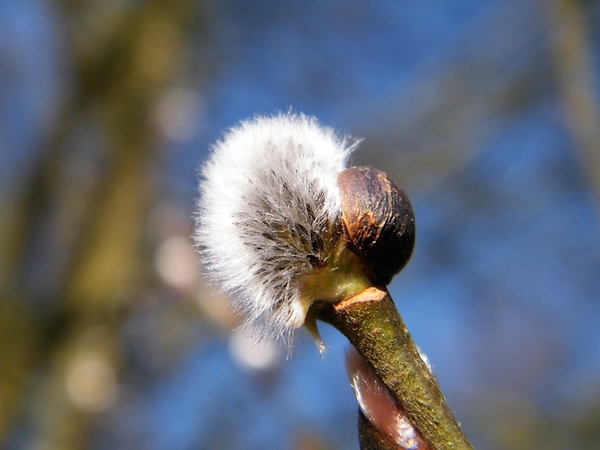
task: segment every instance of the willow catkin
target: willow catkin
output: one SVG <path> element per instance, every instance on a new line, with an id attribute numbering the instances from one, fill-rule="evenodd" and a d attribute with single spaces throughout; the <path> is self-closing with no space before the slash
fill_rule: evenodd
<path id="1" fill-rule="evenodd" d="M 346 138 L 336 135 L 332 129 L 320 126 L 315 118 L 290 113 L 269 117 L 258 117 L 244 122 L 228 131 L 211 149 L 212 154 L 201 170 L 200 195 L 197 207 L 195 236 L 207 274 L 230 296 L 233 307 L 241 312 L 256 337 L 279 340 L 291 346 L 293 331 L 303 324 L 310 305 L 317 300 L 336 301 L 359 290 L 367 284 L 356 257 L 346 250 L 341 219 L 341 203 L 336 177 L 345 168 L 348 157 L 354 146 Z"/>

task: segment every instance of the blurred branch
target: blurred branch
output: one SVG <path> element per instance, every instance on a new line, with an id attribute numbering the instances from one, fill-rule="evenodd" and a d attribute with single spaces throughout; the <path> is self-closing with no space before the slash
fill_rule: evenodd
<path id="1" fill-rule="evenodd" d="M 569 129 L 575 141 L 582 170 L 595 194 L 597 200 L 600 200 L 600 112 L 598 105 L 598 97 L 595 87 L 595 76 L 587 30 L 587 26 L 581 2 L 574 0 L 550 0 L 547 9 L 554 61 L 557 85 L 564 105 Z"/>
<path id="2" fill-rule="evenodd" d="M 401 88 L 395 94 L 376 104 L 361 116 L 368 118 L 360 135 L 366 138 L 357 155 L 356 163 L 369 165 L 375 160 L 394 178 L 402 180 L 403 186 L 410 192 L 413 186 L 429 188 L 465 165 L 477 155 L 486 139 L 495 133 L 501 121 L 523 108 L 550 86 L 546 76 L 550 68 L 544 51 L 543 30 L 535 2 L 524 2 L 516 15 L 514 3 L 508 2 L 492 2 L 483 8 L 466 33 L 457 35 L 434 59 L 426 61 L 415 69 L 412 79 L 402 81 Z"/>
<path id="3" fill-rule="evenodd" d="M 25 381 L 32 371 L 46 373 L 41 387 L 32 394 L 39 397 L 35 414 L 36 448 L 58 449 L 87 448 L 89 412 L 73 403 L 73 393 L 67 391 L 69 372 L 82 353 L 94 355 L 115 371 L 121 357 L 107 336 L 116 333 L 126 311 L 127 303 L 122 301 L 124 290 L 144 276 L 147 264 L 142 251 L 144 223 L 151 200 L 153 170 L 157 165 L 156 155 L 157 137 L 149 117 L 160 93 L 179 71 L 184 33 L 192 15 L 192 2 L 168 0 L 152 0 L 136 6 L 129 5 L 114 16 L 102 16 L 101 1 L 59 1 L 71 33 L 69 39 L 75 87 L 65 101 L 57 126 L 39 163 L 32 172 L 16 217 L 15 226 L 8 235 L 10 272 L 2 282 L 15 305 L 25 305 L 29 260 L 36 257 L 38 233 L 51 222 L 70 225 L 71 235 L 64 237 L 64 226 L 51 230 L 48 239 L 69 244 L 61 250 L 66 263 L 54 288 L 44 292 L 49 310 L 41 319 L 22 306 L 19 313 L 10 313 L 16 319 L 0 331 L 3 343 L 15 335 L 23 345 L 12 346 L 11 370 L 0 371 L 0 395 L 13 399 L 0 417 L 0 442 L 13 419 Z M 70 156 L 70 139 L 87 123 L 94 123 L 103 137 L 100 159 L 106 162 L 106 168 L 74 202 L 61 202 L 64 190 L 74 190 L 63 168 Z M 81 343 L 91 330 L 99 326 L 105 330 L 104 338 L 96 340 L 92 349 Z M 28 341 L 19 337 L 26 329 L 32 333 Z M 37 321 L 34 326 L 26 328 L 24 324 Z M 54 262 L 53 255 L 45 255 L 48 260 Z M 62 259 L 55 255 L 57 263 Z"/>

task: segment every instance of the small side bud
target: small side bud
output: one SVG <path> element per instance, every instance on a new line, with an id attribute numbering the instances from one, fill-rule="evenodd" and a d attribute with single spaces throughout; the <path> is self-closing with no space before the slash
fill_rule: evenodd
<path id="1" fill-rule="evenodd" d="M 415 239 L 415 223 L 413 211 L 408 198 L 402 189 L 383 172 L 375 168 L 358 166 L 346 169 L 338 175 L 338 185 L 341 197 L 342 219 L 348 237 L 348 248 L 360 258 L 370 279 L 374 284 L 382 286 L 388 285 L 394 275 L 404 267 L 412 255 Z"/>
<path id="2" fill-rule="evenodd" d="M 399 450 L 431 450 L 428 445 L 407 415 L 403 407 L 399 404 L 385 385 L 377 376 L 373 369 L 357 351 L 354 347 L 350 346 L 346 352 L 345 359 L 348 376 L 360 408 L 362 412 L 372 425 L 394 443 Z"/>

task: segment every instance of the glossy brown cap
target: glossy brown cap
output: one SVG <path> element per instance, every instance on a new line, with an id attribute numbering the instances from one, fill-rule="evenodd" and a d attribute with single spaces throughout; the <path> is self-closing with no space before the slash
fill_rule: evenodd
<path id="1" fill-rule="evenodd" d="M 413 211 L 407 195 L 384 172 L 374 168 L 357 166 L 346 169 L 338 175 L 338 186 L 340 191 L 342 207 L 342 218 L 348 240 L 348 248 L 360 258 L 371 281 L 377 286 L 386 286 L 396 274 L 406 265 L 413 251 L 415 239 L 415 223 Z"/>

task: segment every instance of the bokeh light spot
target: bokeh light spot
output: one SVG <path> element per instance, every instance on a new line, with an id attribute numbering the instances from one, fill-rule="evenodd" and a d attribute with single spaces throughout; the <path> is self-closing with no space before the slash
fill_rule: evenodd
<path id="1" fill-rule="evenodd" d="M 66 388 L 70 399 L 75 406 L 80 409 L 87 412 L 99 412 L 107 409 L 115 403 L 118 395 L 118 386 L 115 371 L 109 360 L 105 357 L 95 352 L 83 352 L 78 354 L 68 368 L 66 376 Z"/>
<path id="2" fill-rule="evenodd" d="M 230 338 L 229 345 L 230 352 L 235 362 L 245 368 L 253 370 L 266 370 L 271 368 L 278 362 L 278 354 L 274 344 L 267 341 L 257 341 L 248 335 L 246 330 L 240 328 L 233 331 Z"/>

